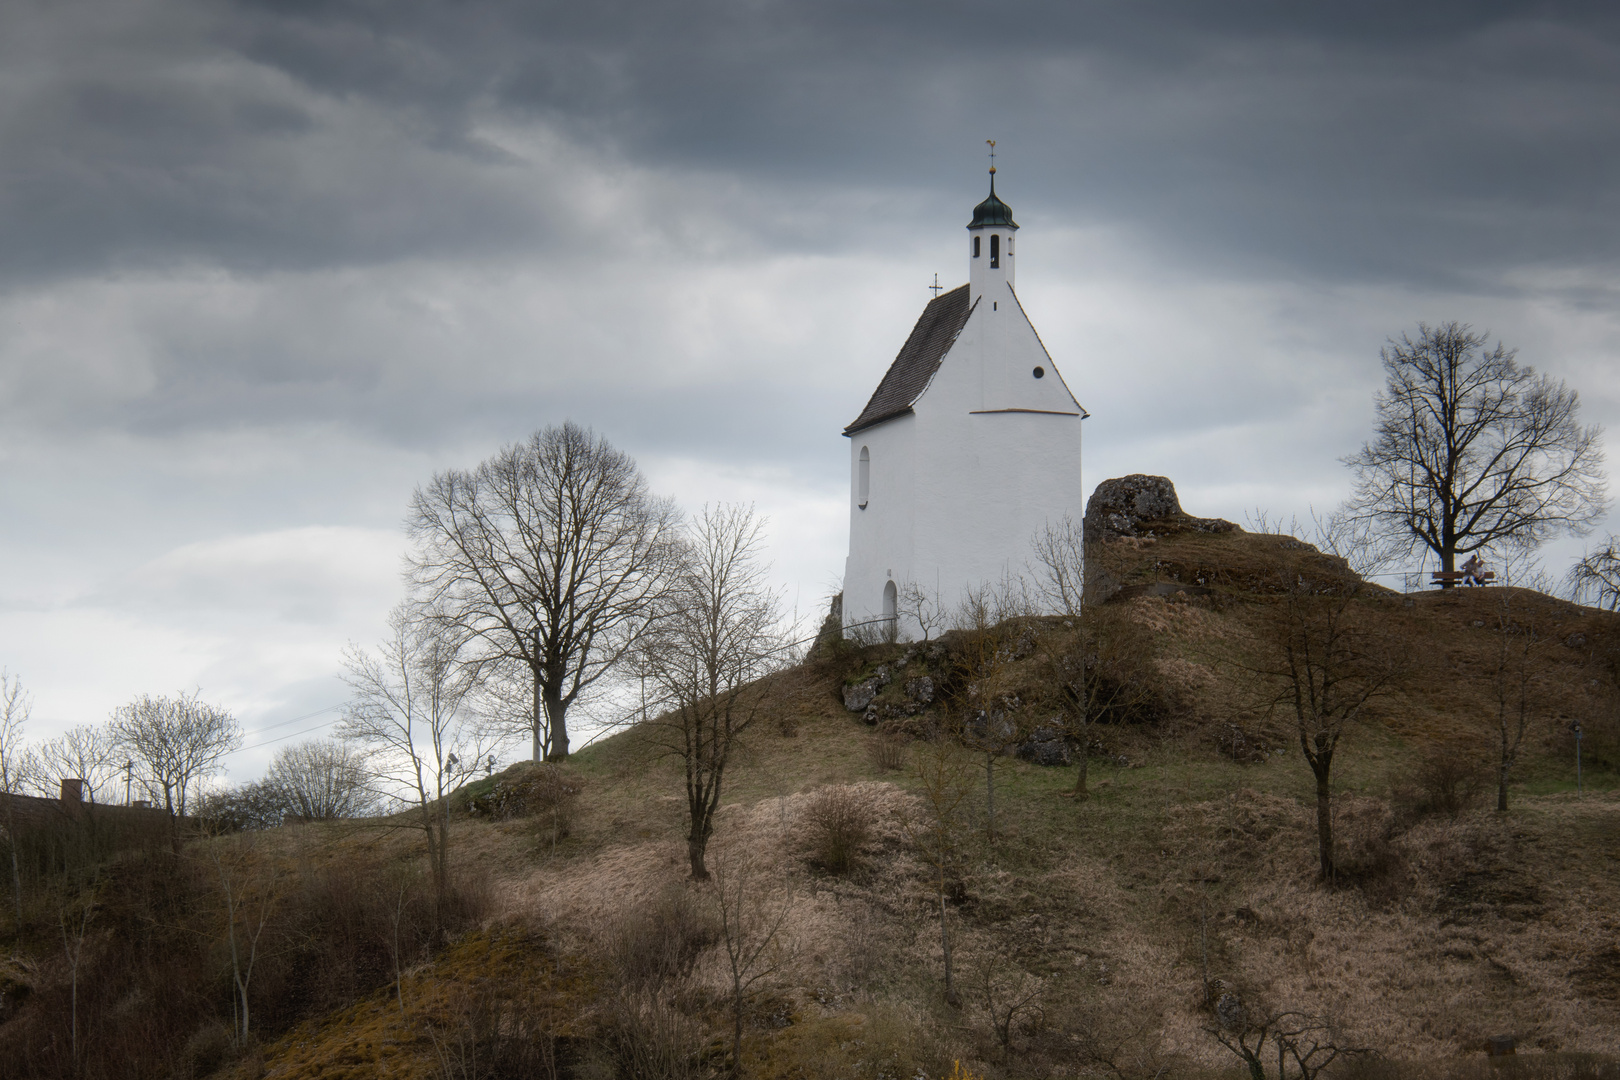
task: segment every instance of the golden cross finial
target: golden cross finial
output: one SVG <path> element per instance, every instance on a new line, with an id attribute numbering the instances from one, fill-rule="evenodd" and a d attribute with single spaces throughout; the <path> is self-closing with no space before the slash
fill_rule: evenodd
<path id="1" fill-rule="evenodd" d="M 991 163 L 989 171 L 992 175 L 996 172 L 995 163 L 994 165 L 996 140 L 988 139 L 986 141 L 990 148 L 989 153 Z"/>

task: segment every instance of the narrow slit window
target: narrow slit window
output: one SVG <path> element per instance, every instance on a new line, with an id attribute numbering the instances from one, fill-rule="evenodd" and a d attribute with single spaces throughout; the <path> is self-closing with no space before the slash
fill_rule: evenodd
<path id="1" fill-rule="evenodd" d="M 897 620 L 897 585 L 891 580 L 886 583 L 883 591 L 882 612 L 883 619 L 889 621 L 891 625 Z"/>
<path id="2" fill-rule="evenodd" d="M 972 258 L 978 258 L 981 254 L 981 237 L 976 235 L 972 237 Z"/>
<path id="3" fill-rule="evenodd" d="M 999 268 L 1000 254 L 1000 239 L 998 234 L 992 234 L 990 241 L 990 268 Z"/>
<path id="4" fill-rule="evenodd" d="M 869 499 L 870 477 L 870 455 L 868 447 L 863 446 L 859 455 L 857 477 L 857 485 L 858 505 L 862 510 L 867 507 Z"/>

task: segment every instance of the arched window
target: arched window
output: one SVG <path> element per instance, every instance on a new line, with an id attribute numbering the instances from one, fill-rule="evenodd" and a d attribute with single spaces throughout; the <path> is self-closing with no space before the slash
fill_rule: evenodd
<path id="1" fill-rule="evenodd" d="M 992 234 L 990 241 L 990 268 L 999 268 L 1000 254 L 999 234 Z"/>
<path id="2" fill-rule="evenodd" d="M 860 451 L 858 462 L 857 483 L 858 506 L 864 510 L 868 504 L 870 484 L 870 453 L 868 447 L 863 446 Z"/>
<path id="3" fill-rule="evenodd" d="M 897 588 L 895 582 L 891 580 L 886 583 L 883 593 L 883 618 L 892 622 L 897 619 L 898 612 L 897 603 Z"/>
<path id="4" fill-rule="evenodd" d="M 972 237 L 972 258 L 978 258 L 981 254 L 981 240 L 980 236 L 976 235 Z"/>

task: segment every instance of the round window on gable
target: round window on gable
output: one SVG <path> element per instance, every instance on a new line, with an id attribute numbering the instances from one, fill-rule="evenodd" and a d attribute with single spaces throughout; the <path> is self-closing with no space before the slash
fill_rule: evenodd
<path id="1" fill-rule="evenodd" d="M 1032 373 L 1034 378 L 1039 379 L 1043 378 L 1045 374 L 1044 368 L 1041 366 L 1036 366 Z"/>

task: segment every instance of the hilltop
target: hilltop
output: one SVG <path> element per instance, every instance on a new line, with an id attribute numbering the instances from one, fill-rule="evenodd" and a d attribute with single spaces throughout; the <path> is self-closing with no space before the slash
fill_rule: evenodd
<path id="1" fill-rule="evenodd" d="M 1141 647 L 1126 665 L 1141 692 L 1090 728 L 1090 799 L 1069 799 L 1075 768 L 994 757 L 995 835 L 985 821 L 985 754 L 957 763 L 965 817 L 946 904 L 961 1006 L 946 1005 L 934 871 L 918 852 L 926 817 L 919 767 L 937 759 L 958 639 L 827 649 L 771 681 L 772 706 L 730 773 L 711 851 L 719 889 L 736 888 L 751 933 L 780 926 L 757 965 L 769 969 L 751 994 L 743 1058 L 748 1076 L 783 1077 L 947 1077 L 956 1062 L 991 1077 L 1111 1075 L 1123 1080 L 1241 1069 L 1209 1032 L 1222 996 L 1251 1011 L 1295 1009 L 1332 1018 L 1338 1041 L 1423 1070 L 1482 1050 L 1488 1036 L 1514 1035 L 1522 1052 L 1611 1053 L 1620 1040 L 1620 745 L 1613 718 L 1620 617 L 1518 589 L 1444 590 L 1409 596 L 1367 586 L 1357 603 L 1408 661 L 1406 677 L 1349 732 L 1334 770 L 1340 880 L 1317 882 L 1312 781 L 1284 715 L 1266 708 L 1254 682 L 1272 611 L 1301 572 L 1347 577 L 1343 564 L 1290 537 L 1189 529 L 1107 543 L 1093 553 L 1113 592 L 1106 608 Z M 404 955 L 379 944 L 345 990 L 303 994 L 301 1008 L 263 1006 L 268 1025 L 246 1057 L 186 1034 L 231 1019 L 217 943 L 204 961 L 172 1058 L 197 1074 L 289 1077 L 543 1075 L 554 1064 L 584 1076 L 692 1076 L 723 1067 L 729 1050 L 729 970 L 715 887 L 686 882 L 682 773 L 633 728 L 584 749 L 562 766 L 520 765 L 460 792 L 453 806 L 459 921 L 447 944 Z M 354 882 L 393 881 L 419 858 L 412 833 L 357 823 L 272 830 L 253 855 L 305 891 L 342 869 Z M 1530 628 L 1538 643 L 1531 725 L 1504 815 L 1490 809 L 1497 661 Z M 999 685 L 1037 729 L 1055 709 L 1044 644 L 1074 629 L 1064 619 L 1018 619 Z M 358 935 L 397 934 L 406 900 L 399 901 L 350 899 Z M 62 963 L 38 960 L 14 979 L 40 1004 L 62 987 Z M 827 845 L 829 819 L 862 822 L 847 870 Z M 1570 719 L 1584 721 L 1585 791 L 1575 793 Z M 27 1000 L 0 1018 L 29 1023 Z"/>

